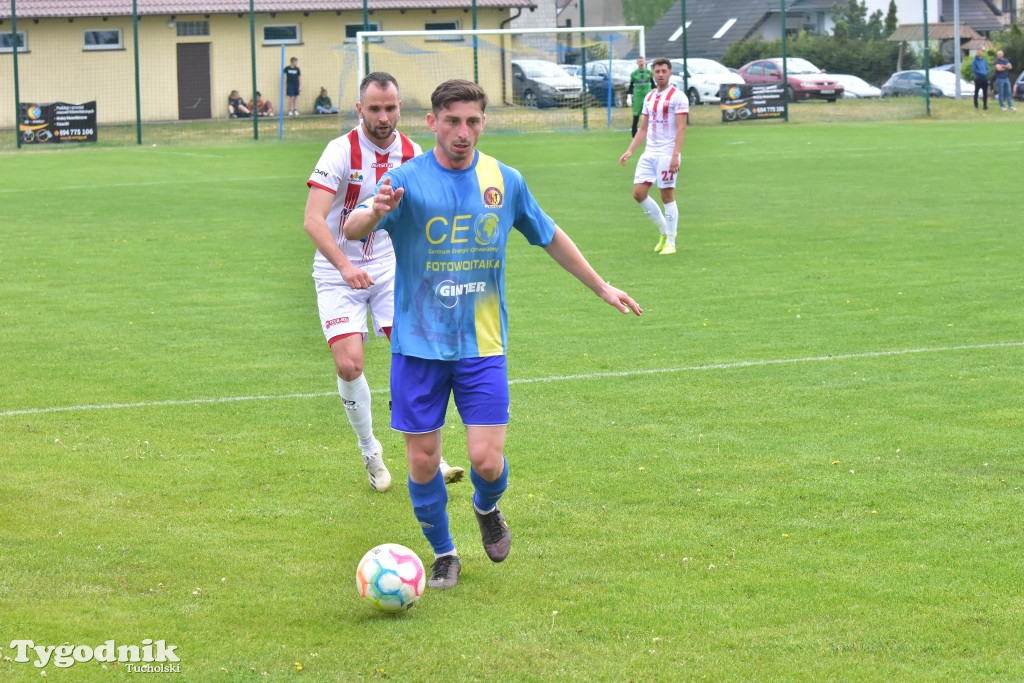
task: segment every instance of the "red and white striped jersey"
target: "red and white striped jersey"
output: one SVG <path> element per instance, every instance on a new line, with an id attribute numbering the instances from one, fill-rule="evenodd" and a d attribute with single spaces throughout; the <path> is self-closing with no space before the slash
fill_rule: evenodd
<path id="1" fill-rule="evenodd" d="M 667 156 L 672 154 L 677 131 L 677 114 L 688 114 L 688 98 L 682 91 L 670 85 L 666 90 L 652 90 L 644 99 L 642 113 L 648 117 L 648 124 L 645 153 L 653 153 L 659 156 Z"/>
<path id="2" fill-rule="evenodd" d="M 384 231 L 375 231 L 364 241 L 346 240 L 342 229 L 350 212 L 362 201 L 372 195 L 378 180 L 389 170 L 421 153 L 421 147 L 401 133 L 397 134 L 391 145 L 383 149 L 374 144 L 365 134 L 361 125 L 333 140 L 326 147 L 307 183 L 308 187 L 318 187 L 335 195 L 326 222 L 336 242 L 353 264 L 361 264 L 380 259 L 394 259 L 393 247 L 389 236 Z M 335 268 L 318 250 L 314 262 L 314 272 L 334 272 Z"/>

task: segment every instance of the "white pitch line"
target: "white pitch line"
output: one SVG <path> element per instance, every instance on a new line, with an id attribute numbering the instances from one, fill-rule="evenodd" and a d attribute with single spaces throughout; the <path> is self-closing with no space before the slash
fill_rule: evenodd
<path id="1" fill-rule="evenodd" d="M 1020 347 L 1024 347 L 1024 341 L 893 350 L 781 359 L 771 359 L 668 368 L 611 372 L 515 379 L 510 380 L 510 385 L 517 385 L 550 382 L 562 382 L 609 378 L 633 377 L 677 373 L 735 369 L 776 365 L 872 358 L 918 354 Z M 69 406 L 0 411 L 0 417 L 54 413 L 168 406 L 214 404 L 235 402 L 317 398 L 336 396 L 336 392 L 305 393 L 189 399 L 176 399 L 157 401 Z M 371 393 L 385 393 L 381 388 Z"/>
<path id="2" fill-rule="evenodd" d="M 103 188 L 116 188 L 120 189 L 150 187 L 157 187 L 175 185 L 202 184 L 208 183 L 208 179 L 165 179 L 150 181 L 139 181 L 115 183 L 72 185 L 62 185 L 60 190 L 78 190 L 91 191 Z M 258 178 L 250 177 L 225 178 L 217 180 L 219 184 L 234 182 L 252 183 L 258 181 L 271 181 L 275 180 L 294 181 L 294 176 L 262 176 Z M 16 187 L 12 188 L 0 188 L 0 194 L 17 193 L 25 192 L 25 188 Z"/>

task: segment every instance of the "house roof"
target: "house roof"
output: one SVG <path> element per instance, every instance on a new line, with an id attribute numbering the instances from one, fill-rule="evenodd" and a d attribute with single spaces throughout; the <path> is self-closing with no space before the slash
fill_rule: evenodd
<path id="1" fill-rule="evenodd" d="M 753 35 L 771 13 L 780 11 L 779 0 L 686 0 L 686 19 L 689 26 L 686 36 L 687 56 L 720 59 L 732 43 Z M 682 24 L 682 0 L 678 0 L 646 34 L 645 54 L 649 57 L 664 57 L 674 58 L 683 56 L 683 38 L 676 35 Z M 712 38 L 731 19 L 736 20 L 720 39 Z"/>
<path id="2" fill-rule="evenodd" d="M 902 24 L 888 37 L 888 41 L 903 42 L 919 42 L 924 40 L 924 24 Z M 954 23 L 928 23 L 928 40 L 953 40 L 956 34 Z M 960 38 L 963 42 L 984 38 L 968 24 L 961 22 Z"/>
<path id="3" fill-rule="evenodd" d="M 16 7 L 18 17 L 27 19 L 114 16 L 127 16 L 132 14 L 132 0 L 18 0 Z M 138 15 L 169 15 L 249 13 L 250 0 L 136 0 Z M 363 0 L 253 0 L 255 12 L 280 12 L 363 11 Z M 473 0 L 369 0 L 369 10 L 468 9 L 473 6 Z M 481 9 L 536 8 L 536 0 L 476 0 L 476 8 Z M 0 6 L 0 19 L 11 17 L 10 3 L 4 1 Z"/>
<path id="4" fill-rule="evenodd" d="M 968 24 L 977 31 L 998 31 L 1006 29 L 1013 17 L 1005 13 L 992 0 L 959 0 L 959 17 L 960 21 Z M 941 20 L 945 22 L 952 22 L 954 11 L 954 0 L 941 0 Z"/>
<path id="5" fill-rule="evenodd" d="M 720 59 L 732 43 L 754 36 L 769 19 L 781 11 L 780 0 L 685 0 L 688 28 L 686 38 L 688 55 Z M 677 34 L 682 26 L 682 0 L 678 0 L 646 34 L 645 54 L 649 57 L 683 57 L 683 39 Z M 1000 3 L 993 0 L 959 0 L 960 21 L 972 28 L 971 35 L 962 34 L 963 41 L 975 40 L 981 32 L 1004 30 L 1015 18 L 1012 11 L 1004 12 L 997 7 Z M 837 0 L 787 0 L 788 12 L 826 9 Z M 941 19 L 951 24 L 954 0 L 941 0 Z M 732 18 L 736 21 L 720 39 L 712 39 L 714 35 Z M 929 24 L 929 38 L 939 40 L 953 38 L 951 27 L 946 38 L 933 34 L 933 27 L 940 24 Z M 896 40 L 923 40 L 923 36 L 918 38 L 892 38 Z M 918 24 L 918 34 L 924 33 Z"/>

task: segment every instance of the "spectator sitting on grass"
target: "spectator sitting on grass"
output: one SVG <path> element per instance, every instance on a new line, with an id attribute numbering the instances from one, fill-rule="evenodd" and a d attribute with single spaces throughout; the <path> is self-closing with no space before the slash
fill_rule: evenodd
<path id="1" fill-rule="evenodd" d="M 252 111 L 245 104 L 237 90 L 232 90 L 228 100 L 228 108 L 230 118 L 246 118 L 252 116 Z"/>
<path id="2" fill-rule="evenodd" d="M 272 104 L 269 100 L 263 98 L 260 92 L 256 90 L 255 97 L 255 107 L 253 100 L 249 101 L 248 105 L 249 110 L 257 113 L 257 115 L 262 117 L 273 116 L 274 112 Z"/>
<path id="3" fill-rule="evenodd" d="M 315 101 L 315 110 L 317 114 L 335 114 L 339 111 L 333 106 L 326 89 L 322 87 L 318 96 Z"/>

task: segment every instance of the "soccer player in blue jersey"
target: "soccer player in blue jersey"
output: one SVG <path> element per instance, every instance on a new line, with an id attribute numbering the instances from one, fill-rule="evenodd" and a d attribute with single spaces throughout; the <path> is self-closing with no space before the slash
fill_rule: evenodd
<path id="1" fill-rule="evenodd" d="M 344 227 L 346 238 L 363 239 L 375 230 L 386 230 L 393 242 L 397 263 L 391 375 L 392 427 L 404 434 L 409 472 L 409 490 L 414 513 L 435 555 L 428 585 L 442 589 L 456 585 L 461 566 L 449 528 L 447 494 L 440 470 L 442 429 L 449 398 L 452 394 L 466 428 L 474 508 L 487 556 L 494 562 L 502 562 L 510 552 L 511 532 L 497 504 L 508 485 L 509 468 L 503 452 L 509 413 L 509 390 L 505 355 L 508 341 L 504 285 L 506 241 L 513 226 L 532 244 L 543 247 L 554 260 L 621 313 L 641 314 L 641 307 L 627 294 L 602 280 L 572 241 L 536 203 L 520 173 L 475 149 L 485 124 L 487 96 L 477 84 L 455 78 L 436 87 L 426 122 L 435 134 L 435 148 L 387 172 L 378 185 L 376 195 L 352 212 Z"/>

